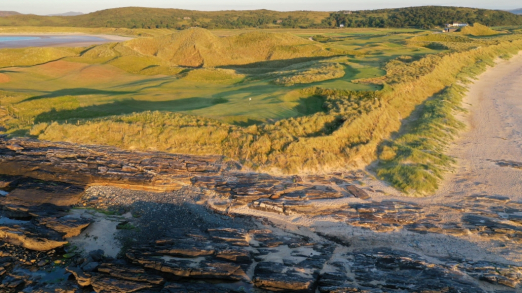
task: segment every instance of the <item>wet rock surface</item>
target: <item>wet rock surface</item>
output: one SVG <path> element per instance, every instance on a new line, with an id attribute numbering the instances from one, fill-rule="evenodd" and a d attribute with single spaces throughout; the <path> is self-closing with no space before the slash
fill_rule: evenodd
<path id="1" fill-rule="evenodd" d="M 390 200 L 379 197 L 383 192 L 361 184 L 365 172 L 352 172 L 305 176 L 279 176 L 242 172 L 233 164 L 225 163 L 218 157 L 178 156 L 169 154 L 128 152 L 112 148 L 0 138 L 0 292 L 517 292 L 521 291 L 522 267 L 519 259 L 522 234 L 522 204 L 500 196 L 472 195 L 433 205 L 424 205 L 412 200 Z M 106 249 L 108 240 L 118 244 L 118 253 L 112 254 Z"/>

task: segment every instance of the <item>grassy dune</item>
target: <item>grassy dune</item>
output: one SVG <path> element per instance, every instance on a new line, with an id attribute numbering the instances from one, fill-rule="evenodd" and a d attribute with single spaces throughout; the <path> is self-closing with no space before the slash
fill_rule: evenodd
<path id="1" fill-rule="evenodd" d="M 496 35 L 499 33 L 498 32 L 486 26 L 482 25 L 479 23 L 475 23 L 471 26 L 469 26 L 462 28 L 461 33 L 465 35 L 482 36 L 487 36 Z"/>
<path id="2" fill-rule="evenodd" d="M 154 56 L 173 65 L 189 67 L 212 67 L 249 64 L 257 62 L 275 60 L 284 60 L 296 58 L 326 56 L 334 55 L 317 44 L 290 34 L 253 32 L 227 37 L 219 37 L 207 30 L 198 28 L 192 28 L 173 34 L 169 37 L 143 38 L 135 39 L 125 43 L 125 46 L 145 56 Z"/>

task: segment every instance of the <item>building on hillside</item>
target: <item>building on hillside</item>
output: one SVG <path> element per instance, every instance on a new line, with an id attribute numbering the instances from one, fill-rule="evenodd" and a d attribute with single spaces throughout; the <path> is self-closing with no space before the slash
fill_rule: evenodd
<path id="1" fill-rule="evenodd" d="M 183 17 L 184 20 L 191 20 L 191 17 Z"/>
<path id="2" fill-rule="evenodd" d="M 280 24 L 284 21 L 280 19 L 279 19 L 275 22 L 278 24 Z"/>
<path id="3" fill-rule="evenodd" d="M 352 11 L 342 11 L 344 15 L 345 14 L 352 14 Z"/>

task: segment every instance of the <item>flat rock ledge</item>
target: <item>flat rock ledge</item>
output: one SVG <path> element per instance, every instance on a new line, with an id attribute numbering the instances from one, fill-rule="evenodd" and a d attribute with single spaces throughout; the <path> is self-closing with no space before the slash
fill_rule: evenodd
<path id="1" fill-rule="evenodd" d="M 408 200 L 374 200 L 371 195 L 383 193 L 357 184 L 365 175 L 362 171 L 309 176 L 276 176 L 242 171 L 239 164 L 228 162 L 217 156 L 185 156 L 151 152 L 132 152 L 106 147 L 0 138 L 0 292 L 314 292 L 329 293 L 352 292 L 521 292 L 522 266 L 501 257 L 484 259 L 449 253 L 443 256 L 413 242 L 407 247 L 395 248 L 378 241 L 387 235 L 428 236 L 458 242 L 470 238 L 498 245 L 499 255 L 519 254 L 522 236 L 522 204 L 505 198 L 476 195 L 428 208 Z M 95 217 L 86 218 L 73 212 L 80 209 L 109 215 L 115 219 L 116 235 L 123 247 L 117 257 L 106 255 L 103 250 L 81 251 L 69 242 L 73 239 L 90 237 L 86 231 L 100 220 Z M 362 237 L 311 227 L 286 228 L 271 222 L 268 215 L 297 218 L 304 216 L 312 220 L 333 219 L 340 225 L 371 235 Z M 241 212 L 246 209 L 266 216 L 250 217 Z"/>

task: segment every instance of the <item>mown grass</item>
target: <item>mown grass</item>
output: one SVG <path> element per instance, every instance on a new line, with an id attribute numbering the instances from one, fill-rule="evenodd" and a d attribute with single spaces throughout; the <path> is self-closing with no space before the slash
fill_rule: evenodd
<path id="1" fill-rule="evenodd" d="M 10 67 L 17 66 L 32 66 L 49 62 L 55 60 L 61 59 L 66 57 L 78 55 L 81 49 L 77 48 L 23 48 L 19 49 L 2 49 L 0 56 L 0 68 Z"/>

